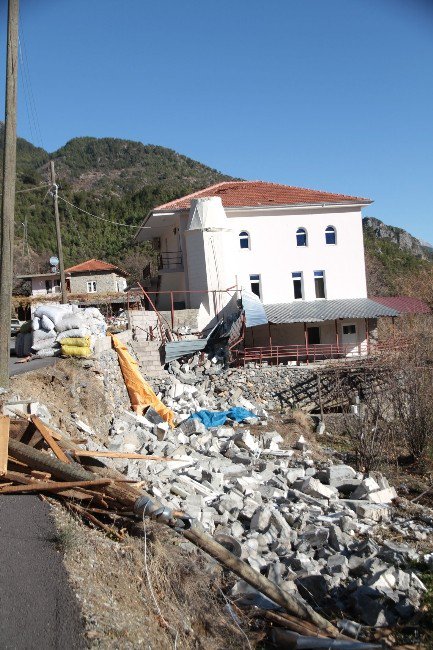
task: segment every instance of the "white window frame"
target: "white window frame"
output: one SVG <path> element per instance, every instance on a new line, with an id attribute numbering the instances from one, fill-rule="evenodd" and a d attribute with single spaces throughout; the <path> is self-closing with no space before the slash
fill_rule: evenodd
<path id="1" fill-rule="evenodd" d="M 261 301 L 262 297 L 261 274 L 250 274 L 249 276 L 250 284 L 250 288 L 251 292 L 258 296 Z M 252 285 L 254 284 L 258 286 L 258 288 L 259 294 L 253 291 Z"/>
<path id="2" fill-rule="evenodd" d="M 96 293 L 97 291 L 96 281 L 87 281 L 87 293 Z"/>
<path id="3" fill-rule="evenodd" d="M 292 280 L 293 300 L 304 300 L 304 286 L 303 273 L 302 271 L 298 271 L 296 272 L 292 272 L 291 276 Z M 301 297 L 297 298 L 295 294 L 296 294 L 295 289 L 295 282 L 296 282 L 300 281 Z"/>
<path id="4" fill-rule="evenodd" d="M 306 228 L 301 226 L 297 228 L 296 233 L 296 246 L 301 248 L 308 247 L 308 232 Z M 305 236 L 305 244 L 299 244 L 298 241 L 298 236 Z"/>
<path id="5" fill-rule="evenodd" d="M 314 278 L 315 296 L 316 300 L 319 300 L 326 299 L 326 284 L 325 271 L 323 270 L 315 270 L 314 273 Z M 316 280 L 322 279 L 323 281 L 323 296 L 317 296 L 317 291 Z"/>
<path id="6" fill-rule="evenodd" d="M 239 241 L 240 249 L 243 250 L 251 250 L 251 242 L 250 235 L 248 231 L 242 230 L 239 234 Z M 243 241 L 247 240 L 247 246 L 243 246 L 241 245 Z"/>
<path id="7" fill-rule="evenodd" d="M 326 227 L 325 234 L 325 244 L 328 246 L 336 246 L 337 244 L 337 230 L 334 225 L 329 225 Z M 327 234 L 331 234 L 331 232 L 334 236 L 334 242 L 332 243 L 328 242 L 326 239 Z"/>

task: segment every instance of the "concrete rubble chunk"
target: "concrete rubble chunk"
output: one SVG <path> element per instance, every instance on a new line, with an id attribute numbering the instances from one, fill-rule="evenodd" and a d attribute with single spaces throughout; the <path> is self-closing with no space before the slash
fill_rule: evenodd
<path id="1" fill-rule="evenodd" d="M 364 499 L 368 498 L 371 493 L 381 490 L 378 484 L 372 477 L 368 477 L 363 479 L 361 483 L 352 494 L 351 497 L 353 499 Z"/>
<path id="2" fill-rule="evenodd" d="M 360 502 L 356 507 L 356 514 L 360 517 L 364 519 L 369 519 L 376 522 L 385 520 L 389 520 L 390 516 L 390 508 L 386 505 L 378 504 L 367 502 Z"/>
<path id="3" fill-rule="evenodd" d="M 391 503 L 393 499 L 397 498 L 397 493 L 394 487 L 390 488 L 386 488 L 371 493 L 368 498 L 371 502 L 379 504 L 386 504 Z"/>
<path id="4" fill-rule="evenodd" d="M 272 513 L 270 509 L 266 507 L 261 506 L 256 509 L 251 519 L 250 526 L 250 530 L 256 530 L 260 532 L 267 530 L 270 524 Z"/>
<path id="5" fill-rule="evenodd" d="M 308 448 L 308 444 L 306 440 L 303 435 L 301 435 L 293 446 L 295 450 L 296 449 L 302 451 L 306 451 Z"/>
<path id="6" fill-rule="evenodd" d="M 312 477 L 310 477 L 303 481 L 302 486 L 302 492 L 311 496 L 316 497 L 320 499 L 330 499 L 338 497 L 338 491 L 333 487 L 322 484 L 319 480 Z"/>

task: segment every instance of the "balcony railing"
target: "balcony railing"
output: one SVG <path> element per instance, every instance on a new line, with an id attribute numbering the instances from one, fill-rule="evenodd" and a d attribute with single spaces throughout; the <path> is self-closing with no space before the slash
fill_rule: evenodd
<path id="1" fill-rule="evenodd" d="M 163 271 L 170 270 L 183 270 L 183 257 L 181 251 L 167 251 L 159 254 L 158 259 L 158 269 Z"/>
<path id="2" fill-rule="evenodd" d="M 364 357 L 389 352 L 398 352 L 407 347 L 410 342 L 406 339 L 391 340 L 383 343 L 362 342 L 358 344 L 324 344 L 246 347 L 240 350 L 232 350 L 234 363 L 246 365 L 247 362 L 275 364 L 288 361 L 296 364 L 305 363 L 312 363 L 329 359 L 347 359 Z"/>

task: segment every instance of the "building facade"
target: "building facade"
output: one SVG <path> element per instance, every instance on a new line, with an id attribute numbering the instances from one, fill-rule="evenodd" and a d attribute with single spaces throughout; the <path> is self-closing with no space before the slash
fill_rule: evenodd
<path id="1" fill-rule="evenodd" d="M 245 340 L 250 346 L 317 345 L 335 345 L 360 352 L 366 348 L 377 317 L 399 315 L 396 311 L 368 300 L 367 295 L 361 209 L 372 202 L 368 199 L 262 182 L 242 182 L 221 183 L 155 208 L 146 218 L 136 240 L 152 239 L 159 253 L 158 294 L 156 300 L 157 308 L 168 309 L 169 291 L 175 292 L 177 305 L 201 309 L 203 325 L 222 312 L 234 297 L 227 289 L 235 287 L 241 296 L 252 296 L 261 306 L 261 323 L 254 317 L 254 325 L 247 328 Z"/>

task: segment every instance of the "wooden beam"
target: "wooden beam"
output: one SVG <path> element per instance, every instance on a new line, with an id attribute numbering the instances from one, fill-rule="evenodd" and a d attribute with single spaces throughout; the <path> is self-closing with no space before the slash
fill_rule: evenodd
<path id="1" fill-rule="evenodd" d="M 8 456 L 9 437 L 10 429 L 10 418 L 7 416 L 0 416 L 0 474 L 7 472 Z"/>
<path id="2" fill-rule="evenodd" d="M 63 462 L 70 464 L 71 462 L 69 458 L 57 443 L 54 438 L 52 430 L 36 416 L 31 416 L 31 420 L 45 440 L 57 458 Z"/>
<path id="3" fill-rule="evenodd" d="M 2 488 L 0 486 L 0 494 L 5 494 L 22 493 L 36 491 L 54 491 L 54 492 L 66 490 L 74 488 L 97 487 L 106 486 L 114 482 L 110 479 L 94 479 L 96 480 L 82 481 L 59 482 L 45 481 L 33 481 L 25 485 L 9 486 Z"/>
<path id="4" fill-rule="evenodd" d="M 95 451 L 79 450 L 75 450 L 70 453 L 76 457 L 95 457 L 118 458 L 130 459 L 147 460 L 162 461 L 166 462 L 182 460 L 184 459 L 180 459 L 156 456 L 147 455 L 143 455 L 138 453 L 132 453 L 108 451 Z"/>

